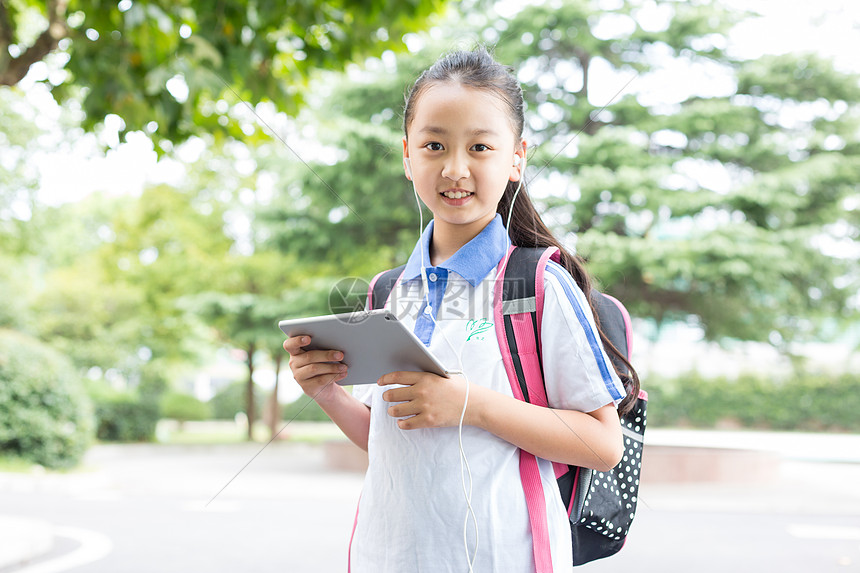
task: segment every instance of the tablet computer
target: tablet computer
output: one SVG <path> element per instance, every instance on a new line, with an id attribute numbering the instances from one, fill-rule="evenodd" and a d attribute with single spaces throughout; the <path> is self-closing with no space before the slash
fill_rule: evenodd
<path id="1" fill-rule="evenodd" d="M 304 349 L 340 350 L 344 355 L 342 362 L 348 366 L 348 375 L 337 383 L 341 385 L 374 384 L 383 375 L 396 371 L 412 371 L 429 372 L 445 377 L 450 377 L 442 363 L 428 350 L 415 334 L 386 309 L 295 319 L 279 321 L 279 328 L 289 337 L 304 335 L 311 336 L 311 343 Z"/>

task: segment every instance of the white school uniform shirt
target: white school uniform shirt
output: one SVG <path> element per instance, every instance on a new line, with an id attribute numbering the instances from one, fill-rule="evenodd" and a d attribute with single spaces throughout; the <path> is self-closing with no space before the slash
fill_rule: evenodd
<path id="1" fill-rule="evenodd" d="M 390 388 L 369 384 L 353 386 L 353 394 L 371 408 L 368 448 L 369 462 L 350 547 L 350 573 L 468 572 L 464 538 L 467 508 L 463 489 L 457 427 L 401 430 L 386 410 L 392 405 L 384 401 L 381 393 Z M 511 244 L 499 215 L 478 235 L 444 263 L 427 269 L 429 293 L 426 297 L 420 276 L 423 248 L 425 264 L 430 265 L 428 246 L 434 222 L 425 229 L 386 305 L 416 333 L 449 370 L 463 370 L 469 381 L 513 397 L 496 335 L 492 301 L 497 266 Z M 545 300 L 541 332 L 542 354 L 548 403 L 554 408 L 588 412 L 623 399 L 625 391 L 599 342 L 591 312 L 581 290 L 563 268 L 551 261 L 545 274 Z M 463 444 L 473 483 L 471 505 L 477 517 L 477 554 L 473 571 L 522 573 L 535 570 L 532 540 L 525 497 L 519 473 L 519 448 L 477 427 L 463 426 Z M 572 570 L 571 539 L 567 512 L 561 500 L 551 462 L 538 458 L 545 497 L 554 573 Z M 470 557 L 475 549 L 476 533 L 471 518 L 466 529 Z M 577 319 L 576 306 L 584 310 Z"/>

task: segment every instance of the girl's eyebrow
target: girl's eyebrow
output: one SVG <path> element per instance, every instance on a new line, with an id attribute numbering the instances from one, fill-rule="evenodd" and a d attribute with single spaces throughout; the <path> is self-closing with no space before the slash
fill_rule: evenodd
<path id="1" fill-rule="evenodd" d="M 448 134 L 448 130 L 439 126 L 425 126 L 419 130 L 419 133 L 426 133 L 442 135 Z M 494 130 L 481 128 L 477 128 L 468 133 L 468 135 L 475 136 L 486 136 L 484 135 L 494 136 L 499 135 Z"/>

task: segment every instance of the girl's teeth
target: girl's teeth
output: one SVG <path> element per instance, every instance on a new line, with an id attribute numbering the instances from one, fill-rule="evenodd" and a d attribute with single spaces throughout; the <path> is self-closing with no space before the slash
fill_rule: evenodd
<path id="1" fill-rule="evenodd" d="M 470 194 L 466 192 L 445 192 L 444 195 L 449 198 L 455 199 L 459 199 L 465 197 Z"/>

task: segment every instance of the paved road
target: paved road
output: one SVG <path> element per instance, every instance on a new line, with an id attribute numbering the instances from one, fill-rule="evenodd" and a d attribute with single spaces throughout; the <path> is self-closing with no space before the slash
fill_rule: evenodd
<path id="1" fill-rule="evenodd" d="M 347 544 L 362 479 L 358 473 L 331 471 L 319 447 L 280 443 L 267 448 L 209 504 L 212 498 L 258 452 L 260 445 L 205 447 L 141 446 L 102 446 L 91 449 L 86 470 L 63 475 L 0 474 L 0 516 L 31 519 L 50 524 L 55 539 L 52 552 L 24 566 L 0 568 L 0 573 L 47 573 L 70 571 L 84 573 L 263 572 L 312 573 L 345 570 Z M 697 572 L 725 571 L 836 572 L 860 571 L 860 464 L 845 460 L 810 459 L 809 455 L 784 458 L 772 479 L 747 483 L 741 480 L 718 483 L 643 483 L 640 510 L 628 544 L 617 557 L 583 567 L 580 571 Z M 0 528 L 0 555 L 5 539 Z"/>
<path id="2" fill-rule="evenodd" d="M 107 537 L 109 545 L 106 555 L 91 563 L 67 570 L 94 573 L 208 571 L 301 572 L 344 570 L 346 547 L 363 478 L 356 473 L 327 471 L 320 449 L 305 445 L 274 444 L 263 451 L 222 493 L 212 499 L 257 452 L 261 446 L 178 447 L 162 446 L 105 446 L 92 449 L 86 463 L 93 470 L 67 475 L 28 476 L 11 474 L 0 475 L 0 506 L 3 514 L 40 519 L 63 528 L 55 534 L 61 543 L 58 551 L 38 561 L 44 562 L 79 549 L 86 553 L 101 550 L 100 539 L 75 539 L 92 532 Z M 28 572 L 28 568 L 10 568 L 0 572 Z"/>

